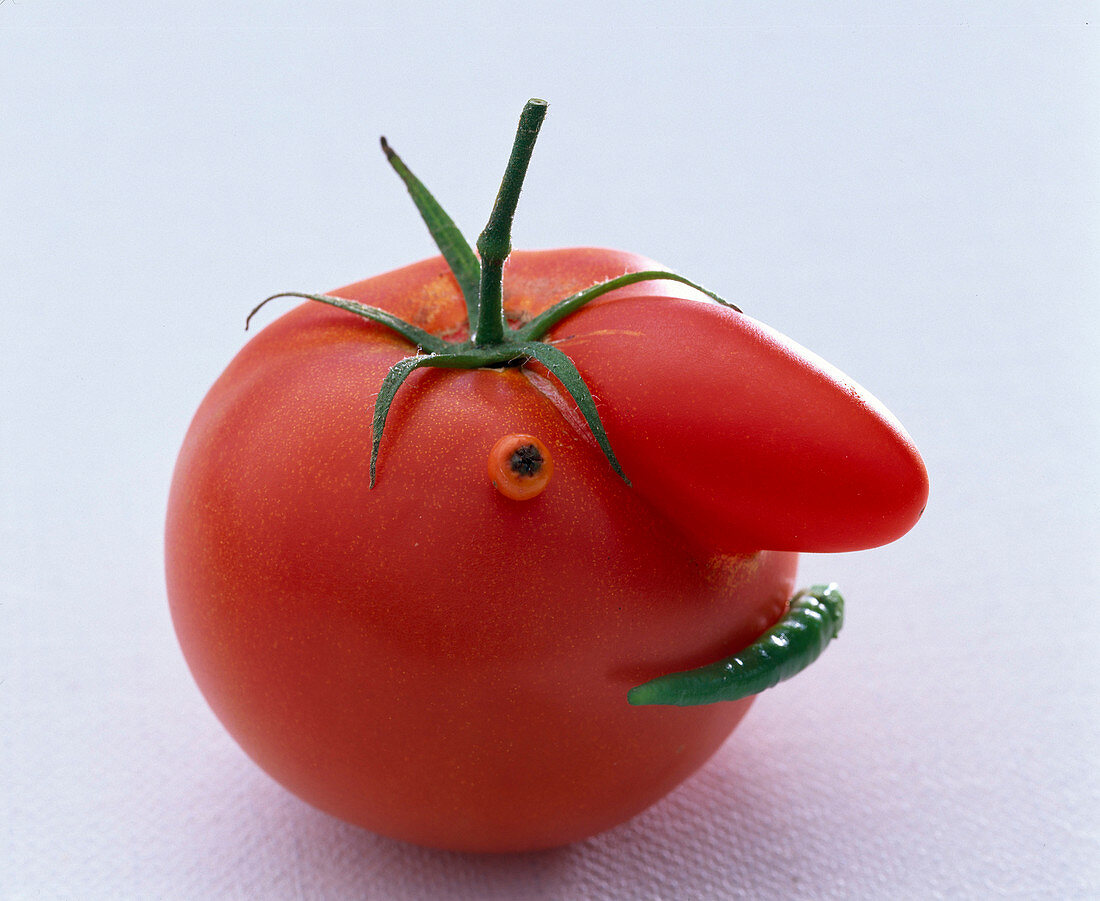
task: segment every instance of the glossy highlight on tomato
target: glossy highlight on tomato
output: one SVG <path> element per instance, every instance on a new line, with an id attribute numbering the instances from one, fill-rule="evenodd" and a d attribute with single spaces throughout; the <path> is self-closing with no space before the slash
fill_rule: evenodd
<path id="1" fill-rule="evenodd" d="M 753 697 L 699 704 L 675 685 L 675 702 L 631 689 L 741 653 L 784 619 L 794 592 L 798 552 L 872 547 L 898 538 L 919 518 L 928 490 L 923 465 L 909 437 L 876 400 L 832 368 L 770 329 L 677 278 L 623 279 L 663 268 L 635 254 L 592 248 L 511 252 L 495 231 L 472 252 L 457 252 L 447 224 L 385 145 L 445 254 L 311 298 L 273 321 L 248 342 L 210 389 L 189 427 L 173 476 L 166 529 L 167 583 L 173 621 L 188 664 L 214 712 L 245 751 L 276 780 L 314 806 L 385 835 L 436 847 L 477 851 L 530 850 L 575 841 L 621 823 L 665 795 L 707 761 L 745 714 Z M 517 449 L 526 454 L 515 466 L 549 478 L 537 492 L 518 500 L 500 485 L 530 477 L 511 468 Z M 619 284 L 549 322 L 556 303 L 603 283 Z M 788 658 L 778 663 L 787 676 L 804 665 Z M 808 622 L 814 605 L 800 602 L 798 616 Z"/>

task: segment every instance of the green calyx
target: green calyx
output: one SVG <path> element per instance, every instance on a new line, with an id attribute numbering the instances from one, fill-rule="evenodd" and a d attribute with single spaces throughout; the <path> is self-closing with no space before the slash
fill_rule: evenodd
<path id="1" fill-rule="evenodd" d="M 723 305 L 739 311 L 737 307 L 679 274 L 658 270 L 640 271 L 604 281 L 555 303 L 533 319 L 515 328 L 507 323 L 503 307 L 503 266 L 511 251 L 512 222 L 534 145 L 547 111 L 547 102 L 533 98 L 524 107 L 509 160 L 489 221 L 476 243 L 476 254 L 447 213 L 382 137 L 381 145 L 388 161 L 404 182 L 433 239 L 456 280 L 465 300 L 470 338 L 459 343 L 432 334 L 384 310 L 330 295 L 286 291 L 263 300 L 247 317 L 246 328 L 258 310 L 275 298 L 296 297 L 335 306 L 393 330 L 414 344 L 418 352 L 397 362 L 387 373 L 376 400 L 373 417 L 373 441 L 370 464 L 370 483 L 373 488 L 384 426 L 395 395 L 412 371 L 425 367 L 470 369 L 521 366 L 533 361 L 542 364 L 568 391 L 614 471 L 630 484 L 611 447 L 589 388 L 568 355 L 542 339 L 553 326 L 591 301 L 615 289 L 646 280 L 670 280 L 690 286 Z"/>

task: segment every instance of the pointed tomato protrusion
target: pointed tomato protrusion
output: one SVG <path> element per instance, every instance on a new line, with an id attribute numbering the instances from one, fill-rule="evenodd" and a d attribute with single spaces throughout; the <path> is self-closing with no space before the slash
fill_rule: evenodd
<path id="1" fill-rule="evenodd" d="M 884 545 L 906 533 L 920 517 L 927 499 L 927 471 L 910 437 L 881 403 L 833 367 L 773 329 L 745 315 L 714 304 L 681 299 L 636 296 L 603 299 L 588 305 L 555 327 L 547 337 L 573 360 L 596 400 L 611 444 L 635 490 L 698 543 L 714 552 L 733 553 L 762 549 L 807 552 L 851 551 Z"/>

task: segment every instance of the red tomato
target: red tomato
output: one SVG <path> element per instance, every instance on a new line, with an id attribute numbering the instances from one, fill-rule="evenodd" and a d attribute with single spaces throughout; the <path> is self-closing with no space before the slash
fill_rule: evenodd
<path id="1" fill-rule="evenodd" d="M 864 393 L 759 324 L 664 282 L 644 282 L 600 299 L 553 329 L 589 384 L 632 488 L 615 474 L 565 393 L 538 367 L 415 371 L 395 398 L 382 442 L 375 488 L 368 488 L 374 398 L 389 367 L 414 351 L 407 340 L 348 312 L 310 303 L 295 308 L 252 338 L 217 381 L 194 417 L 175 471 L 167 518 L 167 579 L 173 619 L 189 665 L 212 708 L 247 753 L 281 784 L 323 810 L 386 835 L 437 847 L 495 851 L 549 847 L 595 834 L 643 810 L 706 762 L 744 715 L 752 699 L 687 708 L 629 706 L 627 689 L 656 676 L 712 662 L 749 644 L 781 616 L 794 587 L 797 551 L 864 547 L 888 541 L 912 524 L 923 505 L 923 468 L 906 435 Z M 655 264 L 627 253 L 579 249 L 512 254 L 505 271 L 505 309 L 520 322 L 577 289 Z M 438 336 L 461 337 L 466 312 L 453 275 L 439 257 L 333 292 L 393 312 Z M 532 435 L 553 455 L 553 476 L 537 496 L 514 501 L 493 487 L 486 463 L 500 437 Z M 639 361 L 631 352 L 658 333 L 674 347 Z M 694 356 L 685 376 L 670 363 L 689 337 Z"/>

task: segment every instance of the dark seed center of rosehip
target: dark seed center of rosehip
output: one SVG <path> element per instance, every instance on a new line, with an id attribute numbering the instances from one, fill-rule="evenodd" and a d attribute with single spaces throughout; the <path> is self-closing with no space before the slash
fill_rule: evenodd
<path id="1" fill-rule="evenodd" d="M 510 458 L 510 467 L 518 476 L 529 477 L 534 475 L 543 467 L 544 459 L 535 444 L 527 444 L 515 450 Z"/>

